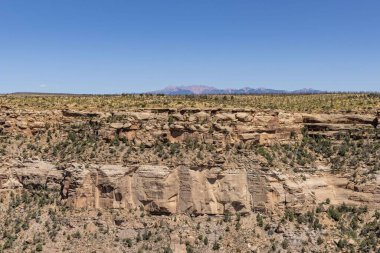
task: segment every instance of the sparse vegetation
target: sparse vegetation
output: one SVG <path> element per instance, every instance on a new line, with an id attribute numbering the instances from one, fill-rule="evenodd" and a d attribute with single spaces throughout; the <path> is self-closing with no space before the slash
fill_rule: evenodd
<path id="1" fill-rule="evenodd" d="M 0 205 L 0 252 L 102 252 L 108 250 L 124 252 L 171 252 L 178 249 L 188 252 L 286 252 L 379 252 L 380 214 L 372 205 L 380 168 L 380 141 L 376 122 L 364 117 L 349 121 L 363 113 L 375 115 L 380 105 L 380 96 L 373 94 L 318 94 L 314 95 L 206 96 L 170 96 L 152 95 L 23 97 L 17 96 L 0 96 L 0 105 L 4 110 L 0 117 L 0 157 L 2 161 Z M 169 184 L 156 180 L 149 184 L 144 180 L 144 189 L 152 188 L 151 195 L 139 191 L 141 201 L 127 195 L 132 184 L 141 180 L 134 174 L 141 164 L 165 165 L 169 172 L 163 169 L 162 177 L 170 177 L 169 171 L 176 170 L 174 183 Z M 92 168 L 97 172 L 102 164 L 122 167 L 126 170 L 119 175 L 128 175 L 128 180 L 121 180 L 123 187 L 112 185 L 111 180 L 99 178 L 100 174 L 90 173 L 81 181 L 75 181 L 83 168 Z M 199 206 L 183 205 L 184 213 L 171 213 L 177 209 L 182 197 L 193 198 L 200 197 Z M 333 186 L 340 198 L 318 190 L 333 180 L 341 180 Z M 40 172 L 27 164 L 46 160 L 52 167 Z M 190 177 L 194 178 L 194 185 L 181 182 L 167 192 L 162 189 Z M 310 122 L 304 122 L 296 112 L 317 114 Z M 73 116 L 62 116 L 54 110 L 72 110 Z M 326 120 L 317 118 L 318 113 L 329 113 Z M 328 124 L 336 112 L 338 123 Z M 190 195 L 179 195 L 174 189 L 179 188 Z M 111 174 L 113 166 L 103 170 Z M 87 188 L 78 188 L 85 180 Z M 111 207 L 95 209 L 99 204 Z M 66 182 L 54 174 L 61 173 Z M 74 207 L 74 201 L 80 202 L 80 207 Z M 162 108 L 155 112 L 147 108 Z M 72 184 L 72 188 L 66 189 L 67 184 Z M 236 191 L 240 187 L 244 187 L 244 191 Z M 212 108 L 205 113 L 203 108 Z M 230 178 L 238 178 L 237 183 Z"/>

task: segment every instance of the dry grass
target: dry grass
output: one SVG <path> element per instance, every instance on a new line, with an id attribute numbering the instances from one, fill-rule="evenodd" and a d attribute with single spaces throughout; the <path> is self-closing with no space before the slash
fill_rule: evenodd
<path id="1" fill-rule="evenodd" d="M 380 94 L 358 93 L 354 94 L 324 94 L 302 95 L 230 95 L 174 96 L 152 95 L 111 95 L 77 96 L 30 96 L 12 95 L 0 96 L 0 106 L 18 109 L 36 109 L 34 110 L 57 109 L 94 110 L 104 111 L 155 108 L 233 108 L 270 109 L 281 110 L 293 112 L 332 112 L 341 111 L 348 112 L 352 111 L 359 112 L 377 112 L 380 108 Z"/>

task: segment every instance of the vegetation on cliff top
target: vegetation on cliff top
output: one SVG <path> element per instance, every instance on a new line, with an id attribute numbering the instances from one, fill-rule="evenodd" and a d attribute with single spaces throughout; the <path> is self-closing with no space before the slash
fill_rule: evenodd
<path id="1" fill-rule="evenodd" d="M 342 111 L 347 112 L 354 111 L 358 112 L 363 111 L 369 112 L 378 110 L 380 107 L 380 94 L 374 93 L 354 93 L 350 94 L 321 94 L 299 95 L 199 95 L 173 96 L 144 94 L 138 95 L 104 95 L 82 96 L 32 96 L 10 95 L 0 96 L 0 106 L 5 107 L 25 109 L 38 109 L 40 110 L 53 109 L 99 110 L 103 111 L 151 108 L 234 108 L 265 109 L 276 109 L 297 112 L 327 112 Z"/>

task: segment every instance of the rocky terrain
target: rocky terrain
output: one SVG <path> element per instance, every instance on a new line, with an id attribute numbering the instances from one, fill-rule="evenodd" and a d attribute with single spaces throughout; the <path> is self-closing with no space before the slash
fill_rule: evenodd
<path id="1" fill-rule="evenodd" d="M 1 251 L 8 252 L 278 252 L 379 252 L 380 222 L 380 157 L 379 113 L 376 108 L 351 110 L 291 110 L 238 107 L 157 107 L 105 108 L 99 104 L 88 106 L 68 104 L 62 108 L 43 108 L 34 97 L 12 105 L 16 98 L 2 98 L 0 117 L 0 164 Z M 51 97 L 52 103 L 63 103 L 65 98 Z M 377 98 L 371 98 L 371 102 L 378 103 Z"/>

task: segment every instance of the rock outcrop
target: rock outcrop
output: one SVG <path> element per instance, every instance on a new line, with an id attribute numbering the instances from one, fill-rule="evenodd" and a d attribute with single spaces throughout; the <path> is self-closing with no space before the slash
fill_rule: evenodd
<path id="1" fill-rule="evenodd" d="M 314 207 L 328 198 L 335 204 L 345 203 L 354 204 L 365 204 L 375 208 L 379 207 L 379 195 L 380 176 L 378 175 L 374 187 L 358 192 L 350 188 L 346 178 L 323 174 L 312 176 L 303 181 L 298 180 L 274 171 L 269 172 L 243 169 L 237 170 L 223 170 L 219 168 L 203 169 L 195 169 L 182 166 L 175 168 L 160 166 L 144 165 L 132 168 L 117 165 L 91 166 L 85 166 L 78 164 L 73 164 L 65 168 L 57 167 L 45 162 L 36 161 L 18 165 L 11 165 L 0 171 L 0 189 L 5 190 L 30 189 L 46 189 L 60 192 L 61 200 L 69 206 L 80 209 L 129 209 L 142 208 L 153 214 L 164 214 L 185 213 L 198 215 L 203 214 L 215 215 L 229 213 L 248 213 L 252 211 L 261 211 L 275 213 L 288 208 L 298 211 Z"/>
<path id="2" fill-rule="evenodd" d="M 235 162 L 234 166 L 227 166 L 224 151 L 231 145 L 249 144 L 259 146 L 268 146 L 279 144 L 297 143 L 305 134 L 311 136 L 322 136 L 338 140 L 341 133 L 348 133 L 356 139 L 365 138 L 378 138 L 376 130 L 378 123 L 377 115 L 287 113 L 280 111 L 260 111 L 240 109 L 150 109 L 137 111 L 99 112 L 79 112 L 70 110 L 29 112 L 7 109 L 0 113 L 0 133 L 5 137 L 46 135 L 46 143 L 52 140 L 63 140 L 59 145 L 66 145 L 65 139 L 70 139 L 73 133 L 84 132 L 87 137 L 107 142 L 123 139 L 136 150 L 153 147 L 158 140 L 162 143 L 185 143 L 194 141 L 211 146 L 214 151 L 210 155 L 210 162 L 197 166 L 177 161 L 173 163 L 158 162 L 154 165 L 144 165 L 151 162 L 137 155 L 126 158 L 129 166 L 113 165 L 72 164 L 68 166 L 55 166 L 48 162 L 34 161 L 3 163 L 0 170 L 0 188 L 5 191 L 26 188 L 35 189 L 39 188 L 59 191 L 62 199 L 66 204 L 75 208 L 119 208 L 130 209 L 141 207 L 152 213 L 166 214 L 179 213 L 206 214 L 243 213 L 259 210 L 273 212 L 289 207 L 295 210 L 310 207 L 328 197 L 334 202 L 369 203 L 374 207 L 379 199 L 379 177 L 365 184 L 356 185 L 348 181 L 346 177 L 341 177 L 322 170 L 301 180 L 292 173 L 286 173 L 262 167 L 260 161 L 250 160 L 246 162 Z M 51 129 L 58 129 L 55 137 L 51 137 Z"/>
<path id="3" fill-rule="evenodd" d="M 229 143 L 235 143 L 240 141 L 257 143 L 263 145 L 269 145 L 275 143 L 283 143 L 302 136 L 302 129 L 307 129 L 310 135 L 323 135 L 328 137 L 335 138 L 342 132 L 349 132 L 353 134 L 377 128 L 378 122 L 377 115 L 337 114 L 318 114 L 290 113 L 279 111 L 260 111 L 241 109 L 195 109 L 182 109 L 178 110 L 160 109 L 149 109 L 141 111 L 131 111 L 106 113 L 96 112 L 84 112 L 68 110 L 31 112 L 25 111 L 14 111 L 10 109 L 0 113 L 0 133 L 17 135 L 21 134 L 31 135 L 47 131 L 52 126 L 66 129 L 71 127 L 89 123 L 98 127 L 94 130 L 96 135 L 106 140 L 111 140 L 116 137 L 125 138 L 132 141 L 149 145 L 157 138 L 163 139 L 173 142 L 181 142 L 193 137 L 202 141 L 213 140 L 213 145 L 223 147 Z"/>

